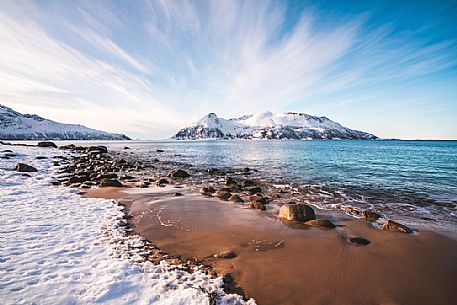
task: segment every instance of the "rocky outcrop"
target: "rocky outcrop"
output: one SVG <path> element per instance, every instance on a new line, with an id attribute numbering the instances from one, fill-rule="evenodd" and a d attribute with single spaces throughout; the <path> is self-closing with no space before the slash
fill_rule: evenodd
<path id="1" fill-rule="evenodd" d="M 413 231 L 412 229 L 404 225 L 397 222 L 390 220 L 388 220 L 383 223 L 382 229 L 385 230 L 403 233 L 412 233 Z"/>
<path id="2" fill-rule="evenodd" d="M 280 208 L 278 217 L 285 220 L 294 221 L 298 221 L 303 222 L 315 219 L 315 214 L 313 208 L 305 204 L 301 204 L 290 203 L 286 204 L 285 204 Z"/>

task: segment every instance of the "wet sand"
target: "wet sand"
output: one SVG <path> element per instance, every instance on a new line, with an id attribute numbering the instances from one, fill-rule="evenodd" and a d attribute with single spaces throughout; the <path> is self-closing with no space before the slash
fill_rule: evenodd
<path id="1" fill-rule="evenodd" d="M 331 219 L 338 227 L 334 230 L 308 227 L 296 224 L 285 224 L 264 212 L 257 210 L 243 209 L 237 204 L 204 197 L 187 189 L 163 188 L 157 187 L 145 190 L 110 188 L 91 190 L 84 196 L 94 197 L 115 198 L 127 204 L 136 231 L 170 254 L 184 258 L 196 258 L 212 265 L 221 274 L 229 272 L 248 297 L 253 297 L 259 305 L 281 304 L 455 304 L 457 297 L 457 240 L 431 232 L 422 232 L 412 235 L 379 230 L 370 223 L 352 218 L 340 213 L 315 210 L 318 218 Z M 366 246 L 355 245 L 348 242 L 347 237 L 364 237 L 372 242 Z M 229 250 L 234 251 L 237 256 L 231 259 L 215 259 L 213 254 Z M 178 191 L 184 194 L 179 197 L 174 194 Z"/>

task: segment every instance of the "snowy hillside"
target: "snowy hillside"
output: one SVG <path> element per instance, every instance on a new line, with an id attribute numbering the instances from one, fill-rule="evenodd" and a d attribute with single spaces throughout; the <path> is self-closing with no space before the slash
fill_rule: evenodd
<path id="1" fill-rule="evenodd" d="M 17 112 L 10 108 L 0 105 L 0 139 L 7 140 L 88 140 L 129 140 L 128 137 L 122 134 L 115 134 L 88 128 L 84 126 L 75 124 L 64 124 L 43 118 L 36 115 L 24 114 Z"/>
<path id="2" fill-rule="evenodd" d="M 318 117 L 309 115 L 302 113 L 291 113 L 293 112 L 279 113 L 267 112 L 255 115 L 246 115 L 240 118 L 228 119 L 218 118 L 216 114 L 210 113 L 191 126 L 181 129 L 173 138 L 179 140 L 214 139 L 321 139 L 378 139 L 375 135 L 360 131 L 349 129 L 325 117 Z"/>

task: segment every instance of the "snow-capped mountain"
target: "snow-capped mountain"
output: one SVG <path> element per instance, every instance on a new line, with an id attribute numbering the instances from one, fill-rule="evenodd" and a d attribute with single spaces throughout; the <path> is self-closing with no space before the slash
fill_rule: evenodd
<path id="1" fill-rule="evenodd" d="M 120 134 L 110 133 L 89 128 L 81 125 L 73 124 L 65 124 L 46 119 L 36 115 L 26 114 L 22 114 L 0 104 L 0 139 L 7 140 L 130 140 L 127 136 Z"/>
<path id="2" fill-rule="evenodd" d="M 246 115 L 239 118 L 227 119 L 220 118 L 214 113 L 210 113 L 191 126 L 181 129 L 173 138 L 179 140 L 216 139 L 324 139 L 378 139 L 375 135 L 368 133 L 347 128 L 325 117 L 317 117 L 302 113 L 291 113 L 293 112 L 279 113 L 266 112 L 261 114 L 251 115 Z"/>

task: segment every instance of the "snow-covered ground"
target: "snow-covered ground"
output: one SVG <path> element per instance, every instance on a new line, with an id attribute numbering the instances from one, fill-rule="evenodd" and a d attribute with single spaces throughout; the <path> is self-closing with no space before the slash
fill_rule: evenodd
<path id="1" fill-rule="evenodd" d="M 50 148 L 37 148 L 0 145 L 0 155 L 11 154 L 2 151 L 10 148 L 16 156 L 9 159 L 0 159 L 0 305 L 13 304 L 210 304 L 208 292 L 217 292 L 220 296 L 215 304 L 256 304 L 253 300 L 244 303 L 239 295 L 225 295 L 221 287 L 222 278 L 214 279 L 198 271 L 191 274 L 163 263 L 159 266 L 143 261 L 140 255 L 142 250 L 142 240 L 137 236 L 127 236 L 120 224 L 123 220 L 121 207 L 111 200 L 80 198 L 76 190 L 50 184 L 53 178 L 52 157 L 64 152 Z M 36 167 L 39 171 L 35 173 L 29 173 L 32 177 L 23 177 L 21 173 L 11 170 L 17 162 L 22 162 Z M 35 156 L 45 156 L 49 159 L 37 160 Z"/>

